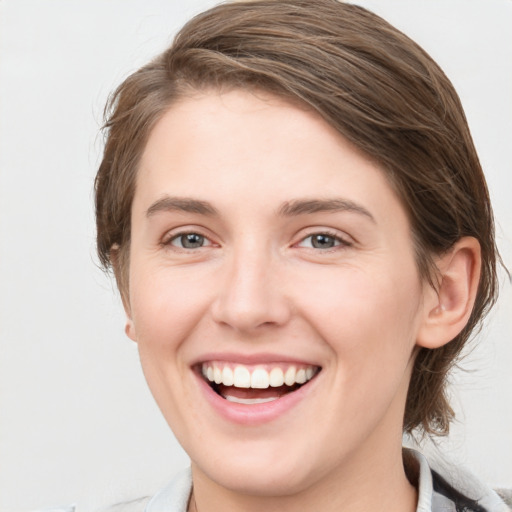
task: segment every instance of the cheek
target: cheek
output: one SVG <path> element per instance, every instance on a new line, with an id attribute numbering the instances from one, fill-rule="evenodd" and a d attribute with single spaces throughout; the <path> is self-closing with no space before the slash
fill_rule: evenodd
<path id="1" fill-rule="evenodd" d="M 182 433 L 183 423 L 176 419 L 190 417 L 199 425 L 204 421 L 199 412 L 187 406 L 192 402 L 189 388 L 186 384 L 190 370 L 186 358 L 187 345 L 186 341 L 205 316 L 208 295 L 205 291 L 203 279 L 194 279 L 182 272 L 173 272 L 168 269 L 152 268 L 148 265 L 135 266 L 135 261 L 132 268 L 130 290 L 133 322 L 136 333 L 141 365 L 147 382 L 155 400 L 175 432 L 186 437 L 186 432 Z"/>
<path id="2" fill-rule="evenodd" d="M 350 268 L 340 269 L 323 278 L 308 275 L 298 285 L 309 293 L 295 294 L 302 297 L 300 310 L 337 355 L 341 364 L 347 364 L 351 373 L 370 367 L 380 367 L 384 361 L 401 360 L 408 360 L 413 348 L 420 315 L 421 289 L 415 268 L 411 266 L 402 272 L 392 269 L 383 269 L 379 272 L 368 272 L 358 269 Z"/>
<path id="3" fill-rule="evenodd" d="M 332 357 L 328 364 L 332 371 L 326 374 L 331 376 L 330 388 L 337 390 L 332 411 L 338 411 L 338 416 L 333 423 L 341 426 L 348 416 L 351 422 L 361 425 L 376 425 L 392 409 L 398 416 L 402 413 L 395 407 L 400 407 L 408 386 L 411 355 L 414 349 L 420 300 L 419 287 L 415 284 L 406 286 L 390 275 L 371 275 L 360 273 L 351 273 L 340 282 L 331 281 L 328 287 L 315 287 L 314 283 L 309 283 L 313 291 L 311 298 L 304 306 L 304 310 L 319 336 L 330 348 Z M 349 425 L 343 432 L 351 432 Z"/>
<path id="4" fill-rule="evenodd" d="M 207 309 L 209 300 L 209 295 L 205 280 L 198 275 L 194 276 L 183 272 L 172 272 L 168 270 L 140 271 L 136 268 L 132 271 L 130 289 L 132 317 L 139 345 L 146 345 L 158 350 L 164 350 L 175 349 L 187 335 L 200 321 Z"/>

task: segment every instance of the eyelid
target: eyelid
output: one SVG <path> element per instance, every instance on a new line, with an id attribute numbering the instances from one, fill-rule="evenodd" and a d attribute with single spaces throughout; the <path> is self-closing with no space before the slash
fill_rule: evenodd
<path id="1" fill-rule="evenodd" d="M 193 250 L 200 249 L 204 247 L 209 247 L 213 245 L 212 241 L 207 237 L 195 232 L 187 232 L 181 233 L 175 235 L 171 237 L 167 243 L 169 245 L 173 245 L 171 246 L 176 247 L 179 249 L 185 249 L 188 251 Z M 192 234 L 197 235 L 205 242 L 199 247 L 190 248 L 181 246 L 173 243 L 176 241 L 180 240 L 183 236 L 192 235 Z"/>
<path id="2" fill-rule="evenodd" d="M 313 250 L 317 251 L 326 252 L 339 249 L 337 248 L 349 247 L 354 245 L 354 240 L 348 235 L 332 229 L 319 227 L 319 228 L 313 227 L 315 228 L 309 228 L 305 234 L 301 235 L 299 241 L 292 245 L 298 247 L 302 247 Z M 310 247 L 301 246 L 302 243 L 309 238 L 310 238 L 316 235 L 323 235 L 331 237 L 338 243 L 333 247 L 325 249 L 321 249 Z"/>
<path id="3" fill-rule="evenodd" d="M 213 237 L 205 232 L 205 230 L 197 226 L 182 226 L 180 227 L 171 229 L 164 234 L 161 239 L 160 245 L 164 247 L 172 247 L 177 250 L 184 250 L 189 252 L 194 250 L 189 248 L 185 248 L 172 244 L 172 242 L 182 236 L 190 234 L 196 234 L 204 238 L 207 244 L 198 248 L 194 248 L 197 250 L 206 247 L 216 246 L 220 245 L 213 241 Z"/>

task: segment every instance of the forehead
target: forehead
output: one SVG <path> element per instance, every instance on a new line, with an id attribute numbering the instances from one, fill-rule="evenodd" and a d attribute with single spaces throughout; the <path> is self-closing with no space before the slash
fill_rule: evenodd
<path id="1" fill-rule="evenodd" d="M 234 90 L 227 92 L 209 91 L 188 96 L 175 103 L 162 117 L 151 132 L 141 160 L 134 202 L 146 207 L 163 195 L 194 197 L 215 202 L 217 207 L 237 205 L 247 207 L 256 201 L 255 207 L 274 201 L 275 205 L 298 198 L 342 196 L 368 204 L 373 208 L 389 208 L 389 203 L 395 203 L 393 208 L 400 209 L 397 197 L 380 167 L 343 137 L 316 112 L 281 98 L 259 91 Z"/>

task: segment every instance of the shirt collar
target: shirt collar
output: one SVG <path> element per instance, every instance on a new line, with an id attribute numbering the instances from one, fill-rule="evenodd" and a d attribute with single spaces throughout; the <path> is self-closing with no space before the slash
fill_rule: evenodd
<path id="1" fill-rule="evenodd" d="M 404 448 L 403 451 L 405 470 L 409 479 L 417 488 L 418 494 L 418 502 L 416 512 L 456 512 L 456 507 L 452 500 L 434 491 L 433 484 L 433 478 L 430 466 L 426 458 L 420 453 L 412 449 Z"/>
<path id="2" fill-rule="evenodd" d="M 175 476 L 169 485 L 156 494 L 149 502 L 146 506 L 145 512 L 186 512 L 192 487 L 192 482 L 191 469 L 190 467 Z"/>

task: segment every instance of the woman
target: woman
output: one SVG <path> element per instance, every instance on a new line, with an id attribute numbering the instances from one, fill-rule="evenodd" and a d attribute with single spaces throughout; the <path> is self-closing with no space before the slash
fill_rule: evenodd
<path id="1" fill-rule="evenodd" d="M 430 469 L 422 455 L 401 448 L 402 432 L 447 433 L 453 414 L 445 393 L 446 374 L 496 297 L 496 252 L 492 214 L 485 182 L 457 94 L 441 70 L 415 43 L 375 15 L 359 7 L 330 0 L 262 1 L 223 4 L 189 21 L 166 52 L 126 79 L 109 102 L 105 153 L 95 182 L 99 258 L 114 270 L 127 315 L 126 334 L 138 344 L 142 366 L 150 388 L 166 420 L 191 459 L 191 470 L 149 501 L 134 503 L 134 510 L 222 511 L 369 510 L 507 510 L 496 493 L 470 480 L 454 482 Z"/>

